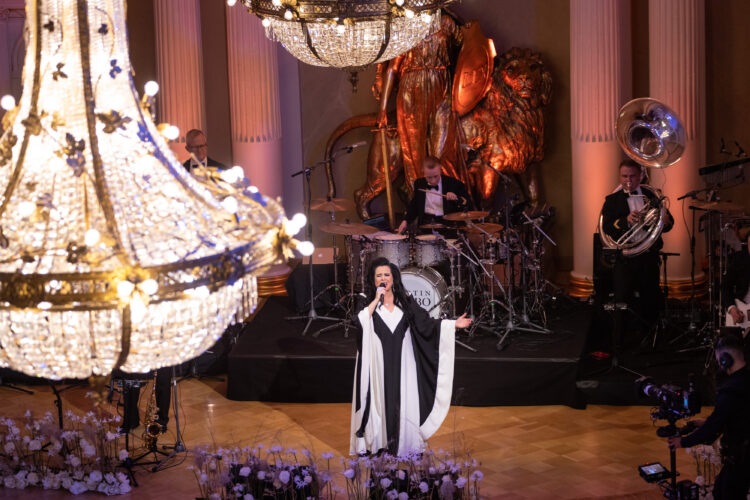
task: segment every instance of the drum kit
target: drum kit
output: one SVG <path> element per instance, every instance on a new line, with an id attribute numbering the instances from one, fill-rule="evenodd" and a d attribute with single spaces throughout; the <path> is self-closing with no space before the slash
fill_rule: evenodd
<path id="1" fill-rule="evenodd" d="M 321 318 L 330 319 L 334 308 L 340 311 L 340 320 L 313 333 L 313 337 L 342 326 L 346 337 L 351 327 L 358 296 L 364 291 L 367 269 L 375 258 L 382 257 L 399 266 L 404 287 L 433 318 L 454 318 L 465 312 L 475 319 L 466 331 L 467 338 L 457 343 L 472 351 L 471 340 L 483 331 L 498 336 L 497 348 L 502 349 L 507 345 L 506 338 L 511 332 L 551 333 L 546 327 L 545 303 L 550 297 L 550 284 L 542 274 L 545 241 L 554 242 L 540 227 L 541 218 L 533 219 L 524 214 L 526 220 L 514 226 L 506 216 L 505 224 L 488 221 L 490 213 L 485 211 L 458 212 L 445 215 L 443 221 L 421 225 L 417 234 L 398 234 L 382 231 L 363 223 L 335 220 L 335 212 L 352 209 L 348 199 L 313 199 L 310 205 L 313 210 L 325 211 L 331 213 L 331 221 L 318 227 L 335 238 L 344 235 L 346 252 L 346 285 L 339 284 L 338 272 L 334 274 L 334 282 L 320 294 L 334 290 L 333 310 Z M 334 249 L 334 270 L 338 267 L 338 254 Z"/>

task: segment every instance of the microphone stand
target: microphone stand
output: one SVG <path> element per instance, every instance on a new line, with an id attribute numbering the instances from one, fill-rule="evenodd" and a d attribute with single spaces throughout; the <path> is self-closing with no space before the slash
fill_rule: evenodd
<path id="1" fill-rule="evenodd" d="M 310 166 L 305 167 L 301 170 L 292 174 L 291 177 L 295 177 L 304 174 L 303 181 L 305 190 L 307 197 L 306 207 L 307 223 L 307 237 L 308 241 L 312 241 L 311 204 L 311 184 L 310 179 L 312 171 L 321 166 L 330 163 L 338 156 L 342 154 L 350 154 L 353 150 L 355 146 L 345 146 L 332 154 L 330 158 L 318 162 Z M 305 336 L 311 325 L 314 320 L 321 320 L 337 322 L 342 322 L 341 318 L 319 315 L 315 309 L 314 304 L 315 299 L 313 279 L 313 253 L 309 257 L 309 289 L 310 295 L 309 308 L 307 312 L 304 316 L 298 316 L 286 317 L 285 320 L 307 320 L 307 324 L 300 335 Z"/>

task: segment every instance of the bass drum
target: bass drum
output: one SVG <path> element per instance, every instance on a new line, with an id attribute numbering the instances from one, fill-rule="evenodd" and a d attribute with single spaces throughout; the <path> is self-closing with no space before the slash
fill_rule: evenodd
<path id="1" fill-rule="evenodd" d="M 416 300 L 419 305 L 429 313 L 431 317 L 439 319 L 443 310 L 443 301 L 447 295 L 448 291 L 448 287 L 442 276 L 437 270 L 430 268 L 407 267 L 401 271 L 402 281 L 407 292 Z"/>

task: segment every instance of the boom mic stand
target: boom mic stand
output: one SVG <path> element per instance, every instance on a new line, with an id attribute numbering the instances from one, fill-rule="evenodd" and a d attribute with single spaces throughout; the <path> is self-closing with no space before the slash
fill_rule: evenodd
<path id="1" fill-rule="evenodd" d="M 306 205 L 307 225 L 307 235 L 308 241 L 312 241 L 311 204 L 312 197 L 310 179 L 312 171 L 317 168 L 333 161 L 335 157 L 343 153 L 349 154 L 355 148 L 352 146 L 348 146 L 338 150 L 328 159 L 316 163 L 292 174 L 291 177 L 295 177 L 304 173 L 304 182 L 306 189 L 307 201 Z M 310 295 L 309 308 L 307 312 L 304 316 L 298 316 L 286 317 L 285 319 L 290 321 L 295 320 L 307 320 L 307 323 L 301 334 L 302 336 L 306 335 L 313 321 L 318 320 L 340 322 L 341 318 L 332 317 L 320 315 L 316 312 L 314 304 L 315 298 L 313 279 L 313 257 L 311 253 L 309 257 L 309 279 Z"/>

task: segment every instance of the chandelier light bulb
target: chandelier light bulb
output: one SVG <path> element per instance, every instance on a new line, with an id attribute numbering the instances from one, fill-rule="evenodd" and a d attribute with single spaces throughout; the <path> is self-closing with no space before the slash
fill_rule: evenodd
<path id="1" fill-rule="evenodd" d="M 11 95 L 7 94 L 9 95 L 4 95 L 0 100 L 0 106 L 3 110 L 8 111 L 14 108 L 15 108 L 16 104 L 15 98 Z"/>
<path id="2" fill-rule="evenodd" d="M 239 207 L 238 202 L 236 198 L 232 196 L 227 196 L 221 203 L 224 209 L 228 212 L 232 214 L 236 214 Z"/>
<path id="3" fill-rule="evenodd" d="M 142 322 L 145 317 L 147 313 L 147 306 L 144 302 L 140 294 L 134 294 L 131 298 L 129 303 L 132 323 L 137 325 Z"/>
<path id="4" fill-rule="evenodd" d="M 306 225 L 307 221 L 307 217 L 302 213 L 298 213 L 293 216 L 292 221 L 297 227 L 301 228 L 300 229 Z"/>
<path id="5" fill-rule="evenodd" d="M 431 23 L 432 17 L 430 13 L 426 11 L 423 11 L 420 15 L 421 20 L 426 24 Z"/>
<path id="6" fill-rule="evenodd" d="M 344 34 L 346 30 L 346 26 L 342 23 L 338 23 L 340 24 L 337 24 L 336 29 L 339 34 Z"/>
<path id="7" fill-rule="evenodd" d="M 159 90 L 159 86 L 157 82 L 152 80 L 145 83 L 144 87 L 144 91 L 149 97 L 153 97 L 157 94 Z"/>
<path id="8" fill-rule="evenodd" d="M 404 4 L 405 3 L 404 0 L 396 0 L 395 2 L 397 6 L 402 7 Z"/>
<path id="9" fill-rule="evenodd" d="M 287 9 L 284 14 L 284 18 L 288 21 L 290 21 L 294 18 L 293 13 L 290 9 Z"/>
<path id="10" fill-rule="evenodd" d="M 50 309 L 52 306 L 52 304 L 50 302 L 46 301 L 42 301 L 37 304 L 37 306 L 39 309 L 46 310 Z"/>
<path id="11" fill-rule="evenodd" d="M 232 7 L 235 5 L 237 0 L 227 0 L 227 6 Z"/>
<path id="12" fill-rule="evenodd" d="M 404 14 L 407 19 L 411 19 L 414 18 L 415 14 L 413 10 L 409 9 L 405 9 L 404 12 Z"/>
<path id="13" fill-rule="evenodd" d="M 30 216 L 35 212 L 36 206 L 34 203 L 28 201 L 24 201 L 19 204 L 19 209 L 18 207 L 19 214 L 22 218 L 26 218 Z"/>
<path id="14" fill-rule="evenodd" d="M 162 134 L 167 140 L 173 141 L 179 138 L 179 127 L 170 124 L 163 129 Z"/>
<path id="15" fill-rule="evenodd" d="M 297 249 L 301 255 L 306 256 L 311 256 L 314 251 L 314 246 L 312 242 L 308 241 L 302 241 L 297 244 Z"/>
<path id="16" fill-rule="evenodd" d="M 261 22 L 263 27 L 266 28 L 268 28 L 271 24 L 271 22 L 269 18 L 263 18 Z"/>
<path id="17" fill-rule="evenodd" d="M 148 279 L 141 282 L 138 286 L 138 288 L 148 295 L 152 296 L 156 294 L 158 290 L 158 284 L 156 280 L 152 279 Z"/>
<path id="18" fill-rule="evenodd" d="M 116 288 L 119 299 L 124 302 L 128 302 L 128 301 L 131 296 L 134 289 L 135 289 L 135 285 L 131 282 L 127 280 L 123 280 L 118 283 Z"/>
<path id="19" fill-rule="evenodd" d="M 282 1 L 280 0 L 272 0 L 272 2 L 273 6 L 277 7 L 281 7 L 282 3 Z"/>
<path id="20" fill-rule="evenodd" d="M 87 247 L 92 247 L 99 243 L 100 239 L 100 234 L 98 230 L 94 229 L 89 229 L 84 236 L 84 242 Z"/>

